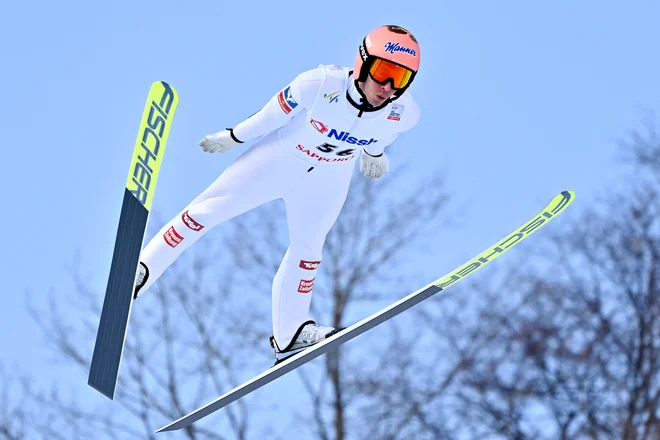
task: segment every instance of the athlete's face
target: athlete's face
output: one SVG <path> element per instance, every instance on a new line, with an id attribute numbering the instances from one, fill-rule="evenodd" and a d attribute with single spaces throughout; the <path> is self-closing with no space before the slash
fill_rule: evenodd
<path id="1" fill-rule="evenodd" d="M 397 91 L 392 88 L 389 81 L 384 85 L 376 82 L 368 75 L 367 78 L 362 84 L 362 90 L 370 104 L 376 107 L 382 104 L 390 98 Z"/>

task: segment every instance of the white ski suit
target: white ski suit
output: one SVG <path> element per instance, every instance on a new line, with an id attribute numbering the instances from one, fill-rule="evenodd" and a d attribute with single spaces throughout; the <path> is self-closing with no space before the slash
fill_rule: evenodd
<path id="1" fill-rule="evenodd" d="M 205 190 L 159 231 L 142 252 L 141 259 L 149 269 L 149 277 L 139 294 L 144 293 L 175 260 L 181 253 L 215 225 L 228 220 L 274 199 L 284 199 L 291 242 L 272 283 L 272 308 L 273 336 L 283 350 L 291 344 L 302 324 L 312 320 L 309 313 L 315 277 L 322 260 L 322 250 L 326 236 L 336 220 L 345 201 L 354 167 L 363 149 L 373 156 L 379 155 L 400 134 L 417 124 L 420 113 L 408 90 L 397 100 L 375 109 L 359 110 L 361 98 L 349 69 L 332 65 L 316 68 L 302 73 L 276 95 L 258 112 L 233 128 L 234 137 L 243 142 L 261 137 L 233 163 Z"/>

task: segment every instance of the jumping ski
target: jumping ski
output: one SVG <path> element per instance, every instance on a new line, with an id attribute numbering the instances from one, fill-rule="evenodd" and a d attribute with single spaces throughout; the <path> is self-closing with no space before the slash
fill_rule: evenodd
<path id="1" fill-rule="evenodd" d="M 563 191 L 555 197 L 540 213 L 489 248 L 450 273 L 374 314 L 342 330 L 321 342 L 276 364 L 264 372 L 204 406 L 157 430 L 156 432 L 179 430 L 218 410 L 289 372 L 407 310 L 419 303 L 448 288 L 486 265 L 528 237 L 560 214 L 573 202 L 576 194 L 572 191 Z"/>
<path id="2" fill-rule="evenodd" d="M 124 194 L 110 271 L 88 379 L 89 385 L 110 399 L 114 397 L 123 348 L 132 305 L 133 291 L 141 249 L 158 176 L 171 126 L 172 121 L 178 102 L 177 91 L 165 82 L 160 81 L 152 84 L 144 110 L 135 145 Z"/>

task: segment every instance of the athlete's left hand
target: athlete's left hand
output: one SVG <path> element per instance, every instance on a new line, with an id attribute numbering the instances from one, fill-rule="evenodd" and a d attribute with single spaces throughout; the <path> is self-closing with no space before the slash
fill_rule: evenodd
<path id="1" fill-rule="evenodd" d="M 381 177 L 385 173 L 389 171 L 389 161 L 387 156 L 384 152 L 377 156 L 372 156 L 363 149 L 360 159 L 360 171 L 367 177 L 372 179 Z"/>

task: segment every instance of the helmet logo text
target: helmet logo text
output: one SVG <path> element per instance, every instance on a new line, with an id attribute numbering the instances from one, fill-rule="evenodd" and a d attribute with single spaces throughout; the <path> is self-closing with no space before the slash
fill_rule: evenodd
<path id="1" fill-rule="evenodd" d="M 385 51 L 393 54 L 396 52 L 403 52 L 411 55 L 416 57 L 417 55 L 415 50 L 404 46 L 400 46 L 398 42 L 392 43 L 394 42 L 387 42 L 385 45 Z"/>

